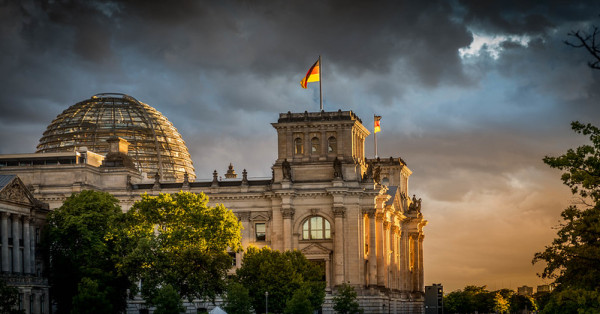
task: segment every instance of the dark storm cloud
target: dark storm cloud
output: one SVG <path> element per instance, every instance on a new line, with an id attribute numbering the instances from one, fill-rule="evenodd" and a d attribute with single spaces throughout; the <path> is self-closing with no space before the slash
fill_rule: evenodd
<path id="1" fill-rule="evenodd" d="M 469 283 L 448 274 L 470 274 L 484 285 L 488 279 L 530 272 L 528 259 L 552 237 L 551 229 L 567 199 L 568 190 L 560 187 L 559 173 L 546 168 L 541 162 L 543 155 L 555 155 L 582 142 L 568 128 L 570 121 L 579 119 L 595 123 L 600 117 L 598 106 L 600 74 L 586 67 L 586 53 L 563 45 L 569 31 L 599 24 L 600 3 L 585 1 L 335 1 L 67 1 L 0 1 L 0 134 L 18 134 L 0 139 L 0 153 L 31 152 L 50 121 L 70 105 L 101 92 L 125 92 L 158 109 L 178 128 L 192 153 L 198 178 L 210 178 L 213 169 L 222 173 L 231 161 L 239 174 L 246 167 L 250 176 L 269 176 L 276 151 L 275 133 L 269 123 L 276 121 L 278 112 L 318 110 L 318 87 L 299 88 L 299 80 L 320 53 L 323 57 L 325 110 L 355 110 L 368 128 L 372 114 L 383 114 L 380 156 L 403 156 L 412 170 L 411 191 L 423 198 L 428 218 L 427 277 L 446 280 L 451 290 Z M 470 47 L 476 35 L 487 39 L 484 48 L 462 59 L 458 49 Z M 510 254 L 520 236 L 531 240 L 526 249 Z M 367 140 L 367 153 L 372 156 L 372 139 Z"/>

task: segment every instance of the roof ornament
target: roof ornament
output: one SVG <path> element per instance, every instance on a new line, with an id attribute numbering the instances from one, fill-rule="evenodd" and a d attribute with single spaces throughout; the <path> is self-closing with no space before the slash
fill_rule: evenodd
<path id="1" fill-rule="evenodd" d="M 226 178 L 229 179 L 237 178 L 237 174 L 236 174 L 234 169 L 232 163 L 230 163 L 227 171 L 225 175 Z"/>

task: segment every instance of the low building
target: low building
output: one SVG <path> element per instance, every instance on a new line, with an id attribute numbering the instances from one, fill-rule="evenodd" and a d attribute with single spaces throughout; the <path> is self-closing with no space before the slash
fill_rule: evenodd
<path id="1" fill-rule="evenodd" d="M 425 286 L 425 314 L 444 314 L 443 306 L 444 308 L 443 301 L 443 288 L 442 284 L 433 284 L 430 286 Z"/>
<path id="2" fill-rule="evenodd" d="M 533 294 L 533 287 L 525 286 L 521 286 L 523 287 L 518 287 L 517 292 L 517 294 L 527 296 L 532 296 Z"/>
<path id="3" fill-rule="evenodd" d="M 548 293 L 552 291 L 552 286 L 550 285 L 538 285 L 537 288 L 537 293 L 543 292 L 546 293 L 546 292 Z"/>
<path id="4" fill-rule="evenodd" d="M 42 260 L 38 247 L 40 243 L 41 229 L 45 222 L 46 216 L 49 210 L 48 205 L 36 200 L 17 175 L 0 175 L 0 256 L 2 275 L 0 279 L 5 281 L 8 285 L 16 287 L 19 292 L 19 301 L 18 308 L 24 310 L 28 314 L 38 314 L 49 313 L 49 288 L 47 279 L 42 276 L 43 268 Z"/>

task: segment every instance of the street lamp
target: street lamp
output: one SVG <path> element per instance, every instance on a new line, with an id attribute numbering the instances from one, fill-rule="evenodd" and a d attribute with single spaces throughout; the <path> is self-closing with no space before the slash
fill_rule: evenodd
<path id="1" fill-rule="evenodd" d="M 268 291 L 266 291 L 265 294 L 266 302 L 265 300 L 266 304 L 266 309 L 265 313 L 268 314 Z"/>

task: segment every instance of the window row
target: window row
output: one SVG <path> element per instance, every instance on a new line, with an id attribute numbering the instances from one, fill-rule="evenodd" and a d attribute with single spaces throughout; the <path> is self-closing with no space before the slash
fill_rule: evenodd
<path id="1" fill-rule="evenodd" d="M 305 220 L 302 225 L 302 240 L 316 240 L 331 239 L 331 226 L 329 221 L 320 216 L 312 216 Z M 254 223 L 255 231 L 255 241 L 266 241 L 266 223 Z"/>
<path id="2" fill-rule="evenodd" d="M 317 137 L 313 137 L 311 140 L 310 154 L 320 154 L 321 150 L 321 140 Z M 304 146 L 303 139 L 299 137 L 294 139 L 294 153 L 297 155 L 304 155 Z M 336 137 L 332 136 L 327 139 L 327 153 L 337 153 L 337 142 Z"/>

